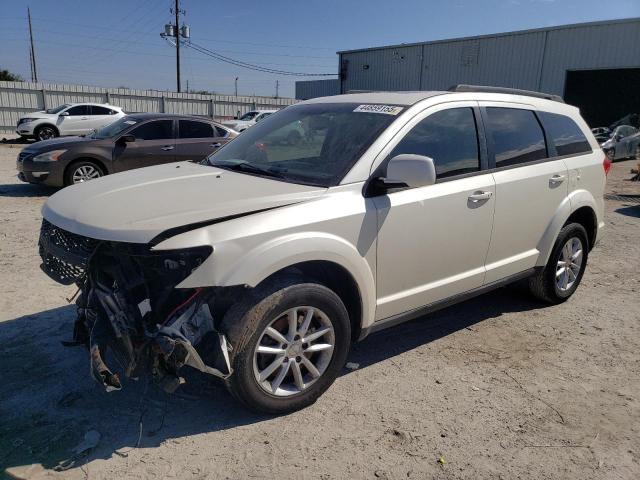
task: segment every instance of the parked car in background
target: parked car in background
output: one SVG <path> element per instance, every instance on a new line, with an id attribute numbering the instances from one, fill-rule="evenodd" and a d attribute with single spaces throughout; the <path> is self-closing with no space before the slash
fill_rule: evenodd
<path id="1" fill-rule="evenodd" d="M 640 131 L 635 127 L 628 125 L 622 125 L 615 128 L 611 134 L 609 139 L 601 144 L 602 148 L 610 160 L 615 160 L 635 157 L 640 159 Z"/>
<path id="2" fill-rule="evenodd" d="M 611 129 L 607 127 L 595 127 L 597 128 L 592 128 L 591 130 L 594 136 L 599 143 L 602 143 L 610 138 L 611 134 Z"/>
<path id="3" fill-rule="evenodd" d="M 279 110 L 253 110 L 243 115 L 238 119 L 231 121 L 223 122 L 223 125 L 236 131 L 241 132 L 254 125 L 258 122 L 266 118 L 270 115 L 278 111 Z"/>
<path id="4" fill-rule="evenodd" d="M 174 391 L 184 381 L 180 369 L 187 365 L 222 379 L 235 397 L 253 409 L 269 413 L 289 412 L 312 404 L 341 373 L 353 340 L 526 277 L 533 295 L 553 305 L 569 300 L 580 284 L 590 253 L 605 226 L 603 193 L 610 164 L 576 108 L 534 92 L 469 87 L 455 92 L 376 92 L 318 98 L 293 105 L 248 130 L 200 164 L 186 162 L 144 169 L 130 175 L 116 175 L 57 192 L 45 203 L 39 244 L 43 270 L 59 283 L 80 287 L 73 341 L 88 347 L 93 377 L 109 392 L 124 387 L 118 371 L 137 378 L 145 368 L 166 391 Z M 302 123 L 312 134 L 297 145 L 270 141 L 297 130 Z"/>
<path id="5" fill-rule="evenodd" d="M 64 104 L 54 108 L 36 112 L 31 112 L 19 118 L 15 132 L 23 138 L 34 138 L 38 140 L 47 140 L 55 137 L 66 136 L 86 135 L 97 129 L 101 128 L 123 117 L 125 114 L 120 107 L 107 104 L 89 103 L 77 103 L 73 104 Z"/>
<path id="6" fill-rule="evenodd" d="M 142 167 L 183 160 L 199 161 L 235 137 L 237 133 L 215 122 L 202 118 L 160 114 L 135 114 L 126 116 L 88 136 L 51 139 L 28 146 L 19 153 L 17 165 L 19 179 L 26 182 L 57 186 L 62 186 L 80 183 L 109 174 Z"/>

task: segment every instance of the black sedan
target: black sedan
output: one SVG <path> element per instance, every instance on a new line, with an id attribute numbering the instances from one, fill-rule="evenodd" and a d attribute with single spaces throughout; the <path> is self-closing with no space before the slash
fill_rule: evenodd
<path id="1" fill-rule="evenodd" d="M 133 114 L 124 117 L 88 136 L 59 138 L 39 142 L 26 147 L 20 152 L 17 162 L 18 177 L 25 182 L 54 186 L 64 186 L 83 182 L 109 174 L 164 163 L 187 160 L 200 161 L 236 136 L 236 132 L 212 121 L 203 118 L 162 114 Z"/>

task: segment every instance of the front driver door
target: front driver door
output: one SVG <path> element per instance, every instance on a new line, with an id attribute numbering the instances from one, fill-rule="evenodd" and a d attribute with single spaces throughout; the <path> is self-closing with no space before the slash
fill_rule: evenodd
<path id="1" fill-rule="evenodd" d="M 176 161 L 174 152 L 175 146 L 173 128 L 174 120 L 152 120 L 137 126 L 124 133 L 135 136 L 135 141 L 125 143 L 118 139 L 114 148 L 114 171 L 122 171 Z"/>
<path id="2" fill-rule="evenodd" d="M 476 102 L 458 102 L 431 108 L 412 120 L 396 137 L 403 138 L 387 148 L 387 159 L 402 153 L 420 154 L 434 158 L 437 178 L 435 185 L 397 191 L 374 198 L 378 214 L 377 281 L 377 321 L 480 287 L 483 283 L 485 271 L 484 263 L 491 236 L 495 199 L 495 185 L 491 174 L 483 173 L 483 167 L 486 163 L 486 150 L 478 135 L 479 115 Z"/>
<path id="3" fill-rule="evenodd" d="M 82 135 L 90 133 L 93 129 L 90 125 L 90 107 L 87 105 L 76 105 L 61 113 L 65 113 L 68 115 L 59 115 L 59 123 L 58 127 L 62 135 Z"/>

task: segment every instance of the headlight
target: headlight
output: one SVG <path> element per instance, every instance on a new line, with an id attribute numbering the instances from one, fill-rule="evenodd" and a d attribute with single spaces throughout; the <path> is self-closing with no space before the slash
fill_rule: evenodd
<path id="1" fill-rule="evenodd" d="M 34 118 L 23 118 L 19 120 L 18 125 L 26 123 L 29 123 L 37 119 Z"/>
<path id="2" fill-rule="evenodd" d="M 67 151 L 65 148 L 60 150 L 55 150 L 43 153 L 36 156 L 33 159 L 34 162 L 48 162 L 57 161 L 61 155 Z"/>

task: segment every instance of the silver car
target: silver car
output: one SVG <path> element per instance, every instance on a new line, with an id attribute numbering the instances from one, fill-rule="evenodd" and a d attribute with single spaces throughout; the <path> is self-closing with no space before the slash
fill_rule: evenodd
<path id="1" fill-rule="evenodd" d="M 636 158 L 640 160 L 640 131 L 635 127 L 627 125 L 622 125 L 615 128 L 608 140 L 602 143 L 602 148 L 610 160 L 614 160 L 630 158 Z"/>
<path id="2" fill-rule="evenodd" d="M 317 98 L 288 107 L 255 125 L 199 164 L 184 162 L 132 170 L 63 189 L 46 201 L 39 245 L 45 273 L 62 284 L 76 284 L 80 289 L 73 343 L 89 348 L 93 376 L 108 391 L 123 388 L 123 378 L 150 372 L 160 386 L 170 392 L 182 385 L 181 368 L 188 366 L 223 379 L 233 395 L 250 408 L 271 413 L 289 412 L 312 404 L 332 383 L 345 364 L 351 344 L 375 332 L 526 277 L 533 295 L 551 304 L 566 301 L 578 288 L 591 251 L 603 229 L 603 189 L 610 164 L 577 109 L 543 94 L 468 86 L 452 92 L 376 92 Z M 305 141 L 282 142 L 293 126 L 304 125 Z"/>

